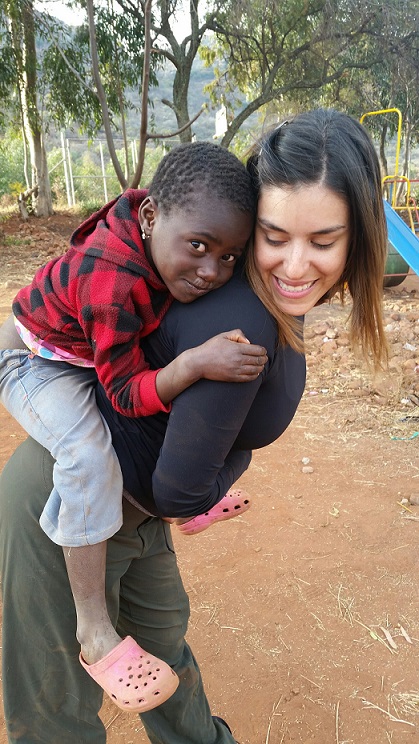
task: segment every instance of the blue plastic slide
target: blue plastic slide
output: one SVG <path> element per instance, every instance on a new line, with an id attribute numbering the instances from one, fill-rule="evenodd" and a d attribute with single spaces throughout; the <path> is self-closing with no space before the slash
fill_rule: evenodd
<path id="1" fill-rule="evenodd" d="M 385 199 L 384 206 L 387 223 L 388 233 L 388 238 L 390 242 L 397 251 L 413 270 L 419 276 L 419 240 L 413 232 L 390 205 Z"/>

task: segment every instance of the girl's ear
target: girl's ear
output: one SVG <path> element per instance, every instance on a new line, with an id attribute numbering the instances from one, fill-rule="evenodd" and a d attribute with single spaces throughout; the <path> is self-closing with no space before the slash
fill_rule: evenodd
<path id="1" fill-rule="evenodd" d="M 154 223 L 157 215 L 158 209 L 157 204 L 153 197 L 147 196 L 143 201 L 140 206 L 138 212 L 138 218 L 141 230 L 146 236 L 150 236 L 152 232 Z"/>

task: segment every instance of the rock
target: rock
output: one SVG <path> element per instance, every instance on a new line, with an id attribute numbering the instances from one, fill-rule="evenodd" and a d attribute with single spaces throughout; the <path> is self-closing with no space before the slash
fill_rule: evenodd
<path id="1" fill-rule="evenodd" d="M 389 369 L 390 371 L 394 371 L 398 373 L 401 373 L 402 369 L 403 361 L 400 357 L 393 357 L 389 362 Z"/>
<path id="2" fill-rule="evenodd" d="M 357 390 L 362 388 L 363 384 L 361 380 L 357 379 L 352 379 L 354 380 L 350 380 L 347 384 L 348 389 L 351 390 Z"/>
<path id="3" fill-rule="evenodd" d="M 419 494 L 413 494 L 409 496 L 408 502 L 412 505 L 419 505 Z"/>
<path id="4" fill-rule="evenodd" d="M 329 339 L 335 339 L 337 338 L 339 334 L 337 330 L 338 329 L 333 329 L 329 328 L 331 329 L 327 329 L 325 336 Z"/>
<path id="5" fill-rule="evenodd" d="M 315 335 L 319 335 L 324 336 L 326 333 L 328 328 L 329 327 L 323 324 L 321 326 L 320 324 L 313 327 L 313 331 Z"/>
<path id="6" fill-rule="evenodd" d="M 401 364 L 401 366 L 402 370 L 407 372 L 410 371 L 414 371 L 417 365 L 417 360 L 413 359 L 407 359 L 409 360 L 404 360 Z"/>
<path id="7" fill-rule="evenodd" d="M 388 398 L 376 394 L 372 397 L 374 397 L 374 401 L 378 404 L 383 406 L 387 406 L 388 404 Z"/>
<path id="8" fill-rule="evenodd" d="M 345 347 L 349 346 L 350 342 L 348 333 L 343 333 L 341 334 L 340 334 L 337 340 L 337 343 L 339 347 Z"/>
<path id="9" fill-rule="evenodd" d="M 307 466 L 303 466 L 301 472 L 305 474 L 310 474 L 314 472 L 314 468 L 312 466 L 306 465 Z"/>
<path id="10" fill-rule="evenodd" d="M 322 351 L 322 354 L 327 355 L 333 355 L 334 353 L 337 349 L 337 345 L 336 341 L 332 340 L 323 344 L 321 351 Z"/>
<path id="11" fill-rule="evenodd" d="M 399 380 L 389 377 L 382 381 L 378 384 L 374 386 L 374 392 L 379 396 L 387 399 L 399 393 Z"/>
<path id="12" fill-rule="evenodd" d="M 4 285 L 6 289 L 20 289 L 22 286 L 22 282 L 21 282 L 14 280 L 7 280 Z"/>

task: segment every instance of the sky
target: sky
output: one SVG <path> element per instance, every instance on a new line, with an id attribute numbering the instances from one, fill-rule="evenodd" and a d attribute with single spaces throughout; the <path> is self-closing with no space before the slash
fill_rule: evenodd
<path id="1" fill-rule="evenodd" d="M 40 10 L 45 10 L 67 24 L 75 26 L 81 24 L 86 18 L 85 11 L 74 9 L 76 8 L 68 8 L 62 0 L 40 0 L 34 4 Z M 190 28 L 188 22 L 188 17 L 180 8 L 177 14 L 177 20 L 174 28 L 175 34 L 179 39 L 183 39 L 188 33 Z M 186 4 L 182 0 L 181 5 Z"/>
<path id="2" fill-rule="evenodd" d="M 55 17 L 69 25 L 80 25 L 86 17 L 84 12 L 69 8 L 60 0 L 49 0 L 35 3 L 38 10 L 45 10 L 51 15 Z"/>

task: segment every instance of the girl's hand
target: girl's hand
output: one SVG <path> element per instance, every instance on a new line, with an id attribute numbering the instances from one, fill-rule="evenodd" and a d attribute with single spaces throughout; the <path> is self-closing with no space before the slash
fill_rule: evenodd
<path id="1" fill-rule="evenodd" d="M 219 334 L 192 350 L 195 357 L 194 361 L 201 371 L 200 377 L 217 381 L 240 382 L 252 381 L 259 376 L 268 360 L 266 349 L 259 345 L 251 344 L 240 329 L 230 331 Z"/>
<path id="2" fill-rule="evenodd" d="M 259 345 L 252 345 L 241 330 L 237 329 L 219 334 L 210 339 L 201 345 L 184 351 L 165 367 L 158 371 L 156 378 L 156 391 L 161 401 L 166 405 L 188 387 L 203 378 L 216 381 L 239 382 L 251 381 L 257 378 L 262 371 L 268 359 L 266 349 Z"/>

